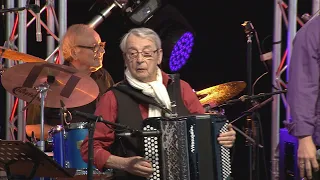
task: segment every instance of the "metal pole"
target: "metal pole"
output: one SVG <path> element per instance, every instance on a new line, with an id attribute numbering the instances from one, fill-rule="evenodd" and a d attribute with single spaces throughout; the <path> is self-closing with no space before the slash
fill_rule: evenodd
<path id="1" fill-rule="evenodd" d="M 296 25 L 297 19 L 296 17 L 297 13 L 297 0 L 290 0 L 289 3 L 288 9 L 289 13 L 288 18 L 289 22 L 288 26 L 287 39 L 287 48 L 288 52 L 286 62 L 287 60 L 287 67 L 289 67 L 290 63 L 291 56 L 292 52 L 292 43 L 296 34 L 297 28 L 297 23 Z M 290 109 L 288 106 L 286 109 L 286 119 L 289 123 L 290 119 Z M 286 79 L 288 82 L 289 73 L 288 69 Z"/>
<path id="2" fill-rule="evenodd" d="M 279 95 L 275 95 L 272 103 L 272 107 L 271 138 L 271 180 L 278 180 L 279 178 L 279 153 L 277 150 L 278 145 L 279 141 L 279 136 L 280 108 L 280 97 Z M 278 0 L 274 0 L 274 16 L 273 43 L 274 41 L 272 54 L 273 55 L 272 60 L 272 84 L 276 84 L 277 79 L 276 72 L 279 65 L 281 61 L 281 45 L 282 23 L 282 17 L 281 10 L 278 4 Z M 276 90 L 272 88 L 273 93 Z"/>
<path id="3" fill-rule="evenodd" d="M 27 35 L 27 26 L 26 28 L 27 20 L 27 11 L 25 10 L 19 12 L 19 21 L 18 32 L 19 36 L 18 41 L 18 46 L 19 52 L 26 53 L 27 51 L 27 43 L 26 39 Z M 26 111 L 23 111 L 23 109 L 26 105 L 25 101 L 21 100 L 19 100 L 18 107 L 17 112 L 18 110 L 18 135 L 17 139 L 23 141 L 25 141 L 26 137 L 25 127 L 26 125 Z M 18 3 L 18 7 L 25 7 L 26 5 L 26 1 L 24 0 L 19 0 Z"/>
<path id="4" fill-rule="evenodd" d="M 6 140 L 13 140 L 14 138 L 15 137 L 11 137 L 11 131 L 10 133 L 11 128 L 10 123 L 10 117 L 14 102 L 14 96 L 7 92 L 6 93 L 6 117 L 5 115 L 6 121 L 5 126 L 6 136 Z M 8 41 L 12 31 L 14 23 L 14 13 L 6 13 L 6 40 Z M 12 0 L 7 0 L 6 3 L 6 8 L 14 8 L 14 4 L 16 3 Z M 6 68 L 9 68 L 13 66 L 13 61 L 9 60 L 6 60 L 5 63 Z"/>
<path id="5" fill-rule="evenodd" d="M 67 30 L 67 0 L 59 0 L 59 37 L 60 41 L 61 41 L 64 35 Z M 64 63 L 64 59 L 63 58 L 62 53 L 59 53 L 59 56 L 60 64 L 62 64 Z M 59 44 L 60 46 L 60 43 Z"/>
<path id="6" fill-rule="evenodd" d="M 318 0 L 313 0 L 312 3 L 312 15 L 313 15 L 319 10 L 320 6 L 320 1 Z"/>
<path id="7" fill-rule="evenodd" d="M 47 0 L 47 25 L 51 32 L 54 33 L 55 31 L 55 26 L 53 12 L 55 5 L 53 0 Z M 47 54 L 48 56 L 54 51 L 55 47 L 55 39 L 47 33 Z M 47 62 L 54 63 L 54 57 L 52 57 L 47 60 L 49 61 Z"/>

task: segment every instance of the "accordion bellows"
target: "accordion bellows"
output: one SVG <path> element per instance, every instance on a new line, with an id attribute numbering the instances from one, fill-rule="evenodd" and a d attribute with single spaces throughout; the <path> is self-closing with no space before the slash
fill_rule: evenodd
<path id="1" fill-rule="evenodd" d="M 155 171 L 149 179 L 152 180 L 228 180 L 231 176 L 231 165 L 230 150 L 218 144 L 217 138 L 220 133 L 227 131 L 227 121 L 225 115 L 204 114 L 206 115 L 194 115 L 170 119 L 160 118 L 148 118 L 143 123 L 143 131 L 153 131 L 157 130 L 161 132 L 161 136 L 144 137 L 143 145 L 145 158 L 151 161 Z"/>

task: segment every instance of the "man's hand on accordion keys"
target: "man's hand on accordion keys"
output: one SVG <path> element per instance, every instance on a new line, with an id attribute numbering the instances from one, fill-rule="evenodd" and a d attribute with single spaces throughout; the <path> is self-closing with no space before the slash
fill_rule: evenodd
<path id="1" fill-rule="evenodd" d="M 154 170 L 152 167 L 152 166 L 151 162 L 144 158 L 139 156 L 133 156 L 135 157 L 130 157 L 126 158 L 125 168 L 125 172 L 126 171 L 132 174 L 144 177 L 150 177 L 154 171 Z"/>
<path id="2" fill-rule="evenodd" d="M 232 147 L 235 141 L 236 137 L 236 133 L 233 129 L 231 124 L 229 124 L 228 127 L 229 130 L 227 132 L 221 133 L 217 139 L 219 143 L 220 144 L 225 147 L 230 148 Z"/>

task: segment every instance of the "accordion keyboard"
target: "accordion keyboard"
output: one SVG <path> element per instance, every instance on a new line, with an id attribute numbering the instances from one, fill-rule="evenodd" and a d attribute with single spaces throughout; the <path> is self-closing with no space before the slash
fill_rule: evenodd
<path id="1" fill-rule="evenodd" d="M 161 180 L 160 177 L 160 171 L 159 156 L 160 158 L 159 152 L 158 137 L 144 137 L 145 158 L 151 162 L 154 170 L 155 170 L 154 172 L 149 179 L 152 180 Z M 155 128 L 150 126 L 151 125 L 148 125 L 142 129 L 145 131 L 150 131 L 159 130 Z"/>
<path id="2" fill-rule="evenodd" d="M 224 116 L 218 116 L 199 115 L 195 116 L 190 116 L 174 119 L 150 118 L 144 121 L 143 131 L 161 131 L 161 136 L 153 136 L 143 137 L 144 157 L 152 163 L 153 168 L 155 171 L 147 180 L 229 180 L 231 176 L 231 172 L 230 149 L 218 144 L 216 137 L 221 133 L 228 131 L 228 122 Z"/>
<path id="3" fill-rule="evenodd" d="M 223 146 L 221 146 L 221 162 L 222 172 L 222 176 L 223 180 L 227 180 L 230 176 L 231 172 L 231 168 L 230 149 Z M 224 124 L 222 128 L 220 129 L 220 133 L 223 133 L 228 131 L 228 124 Z"/>

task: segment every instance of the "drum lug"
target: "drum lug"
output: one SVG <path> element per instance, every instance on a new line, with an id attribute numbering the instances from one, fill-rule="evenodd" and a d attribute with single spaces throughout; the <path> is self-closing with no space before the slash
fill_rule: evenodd
<path id="1" fill-rule="evenodd" d="M 69 161 L 65 161 L 65 166 L 66 168 L 70 168 L 70 162 Z"/>

